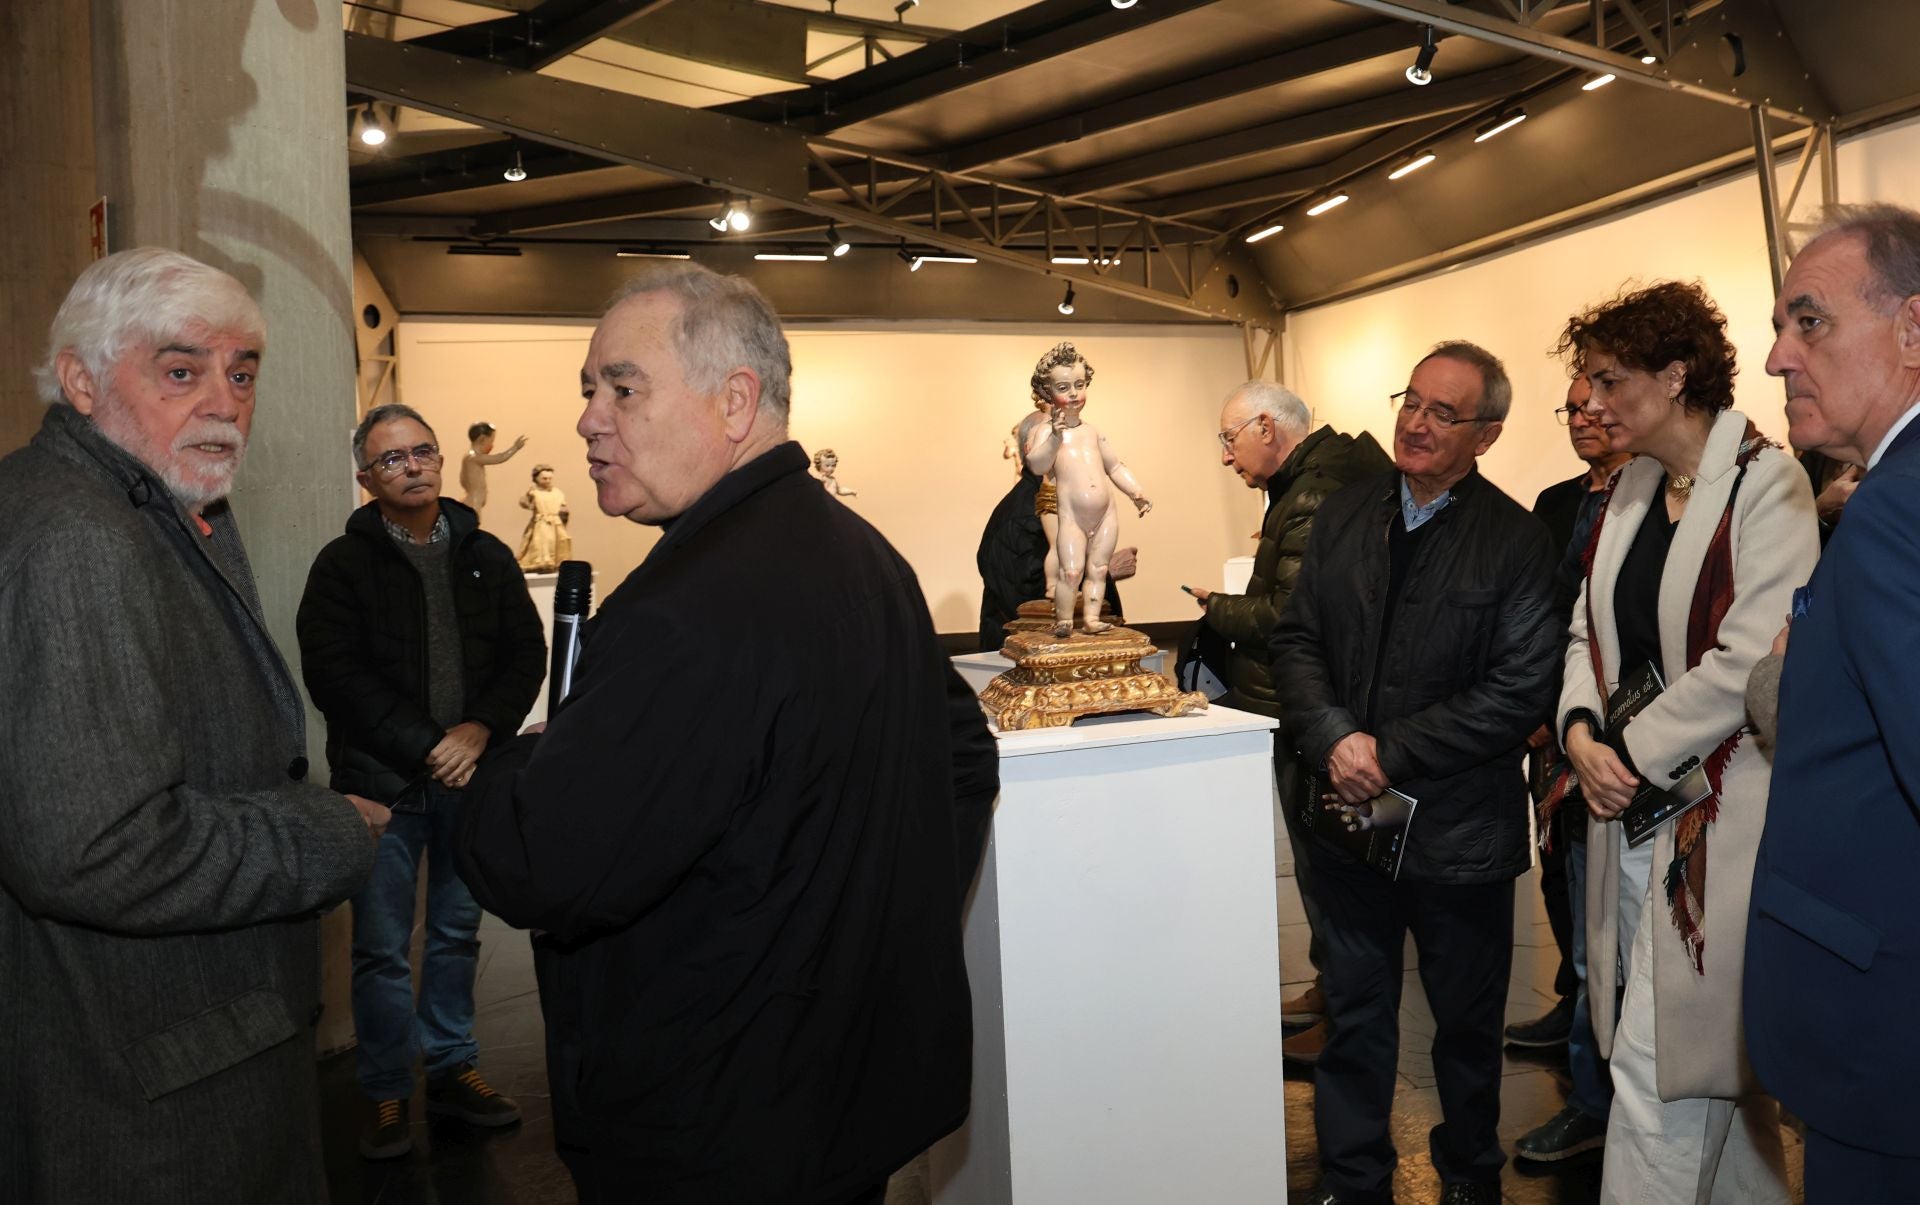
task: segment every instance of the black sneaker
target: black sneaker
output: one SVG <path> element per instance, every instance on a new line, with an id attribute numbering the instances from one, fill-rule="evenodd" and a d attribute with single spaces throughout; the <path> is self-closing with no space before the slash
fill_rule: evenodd
<path id="1" fill-rule="evenodd" d="M 1537 1048 L 1556 1047 L 1567 1043 L 1571 1030 L 1574 1007 L 1573 999 L 1563 998 L 1545 1014 L 1536 1020 L 1508 1025 L 1504 1030 L 1506 1042 L 1518 1047 Z"/>
<path id="2" fill-rule="evenodd" d="M 463 1064 L 443 1075 L 428 1080 L 426 1109 L 431 1114 L 451 1116 L 476 1126 L 496 1127 L 510 1125 L 520 1120 L 520 1111 L 515 1103 L 492 1088 L 471 1064 Z"/>
<path id="3" fill-rule="evenodd" d="M 408 1117 L 408 1101 L 399 1099 L 373 1101 L 374 1112 L 359 1141 L 359 1149 L 364 1158 L 378 1160 L 395 1158 L 406 1154 L 413 1148 Z"/>
<path id="4" fill-rule="evenodd" d="M 1458 1181 L 1446 1185 L 1440 1200 L 1440 1205 L 1498 1205 L 1500 1198 L 1499 1190 L 1474 1182 Z"/>
<path id="5" fill-rule="evenodd" d="M 1515 1148 L 1516 1157 L 1539 1162 L 1555 1162 L 1604 1147 L 1607 1124 L 1605 1120 L 1592 1118 L 1569 1104 L 1548 1121 L 1517 1140 Z"/>

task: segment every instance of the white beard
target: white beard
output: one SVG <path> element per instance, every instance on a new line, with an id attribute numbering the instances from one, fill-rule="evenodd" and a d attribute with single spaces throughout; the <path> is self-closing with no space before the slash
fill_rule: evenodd
<path id="1" fill-rule="evenodd" d="M 134 421 L 127 407 L 117 399 L 102 398 L 92 417 L 98 431 L 154 471 L 178 501 L 194 514 L 229 494 L 245 455 L 247 439 L 234 424 L 208 419 L 193 419 L 179 432 L 171 446 L 164 449 Z M 187 459 L 186 449 L 199 444 L 216 444 L 231 448 L 234 454 L 224 462 L 202 465 Z"/>

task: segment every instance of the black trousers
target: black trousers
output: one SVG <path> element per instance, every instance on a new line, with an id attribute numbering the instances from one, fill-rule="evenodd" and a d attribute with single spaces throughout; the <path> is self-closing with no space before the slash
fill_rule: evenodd
<path id="1" fill-rule="evenodd" d="M 1309 930 L 1308 959 L 1317 977 L 1323 971 L 1325 959 L 1324 939 L 1322 933 L 1324 925 L 1314 887 L 1312 865 L 1306 853 L 1310 837 L 1300 813 L 1307 786 L 1307 778 L 1298 754 L 1291 749 L 1291 742 L 1280 732 L 1276 730 L 1274 744 L 1274 770 L 1284 823 L 1294 858 L 1294 875 Z M 1298 968 L 1282 968 L 1283 979 L 1299 979 Z"/>
<path id="2" fill-rule="evenodd" d="M 1571 907 L 1566 866 L 1570 848 L 1584 855 L 1584 843 L 1574 847 L 1566 836 L 1565 813 L 1564 809 L 1553 818 L 1554 831 L 1550 848 L 1542 852 L 1540 860 L 1540 881 L 1546 913 L 1559 955 L 1553 990 L 1562 1000 L 1571 1002 L 1578 987 L 1571 961 Z M 1568 805 L 1584 807 L 1583 801 L 1573 800 Z"/>
<path id="3" fill-rule="evenodd" d="M 1810 1127 L 1805 1132 L 1805 1205 L 1890 1205 L 1920 1202 L 1920 1159 L 1887 1155 L 1850 1146 Z"/>
<path id="4" fill-rule="evenodd" d="M 1505 1158 L 1497 1136 L 1502 1066 L 1502 1032 L 1512 958 L 1514 890 L 1511 880 L 1474 886 L 1388 880 L 1317 841 L 1310 841 L 1316 892 L 1326 930 L 1323 980 L 1332 1030 L 1315 1070 L 1315 1110 L 1323 1188 L 1360 1199 L 1387 1198 L 1397 1160 L 1389 1128 L 1400 1041 L 1399 1022 L 1405 936 L 1411 932 L 1418 953 L 1419 975 L 1436 1024 L 1431 1054 L 1444 1121 L 1429 1134 L 1430 1154 L 1443 1184 L 1465 1181 L 1495 1186 Z"/>

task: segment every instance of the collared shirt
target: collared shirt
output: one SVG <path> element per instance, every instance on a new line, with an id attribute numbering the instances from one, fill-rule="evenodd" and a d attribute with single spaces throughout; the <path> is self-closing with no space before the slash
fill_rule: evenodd
<path id="1" fill-rule="evenodd" d="M 1866 467 L 1871 470 L 1882 459 L 1893 443 L 1904 430 L 1920 413 L 1920 404 L 1916 404 L 1904 413 L 1889 430 L 1868 459 Z"/>
<path id="2" fill-rule="evenodd" d="M 413 536 L 406 528 L 390 520 L 383 511 L 380 517 L 389 535 L 399 544 L 410 545 L 415 543 Z M 447 539 L 450 531 L 446 514 L 442 512 L 437 518 L 424 544 L 437 544 Z"/>
<path id="3" fill-rule="evenodd" d="M 1416 530 L 1440 511 L 1451 501 L 1451 487 L 1423 506 L 1416 505 L 1406 478 L 1402 473 L 1399 486 L 1402 512 L 1405 529 L 1409 532 Z"/>

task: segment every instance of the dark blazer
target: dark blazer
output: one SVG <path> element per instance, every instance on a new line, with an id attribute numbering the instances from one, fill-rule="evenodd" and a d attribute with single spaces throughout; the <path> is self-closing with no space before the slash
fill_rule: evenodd
<path id="1" fill-rule="evenodd" d="M 1920 866 L 1920 708 L 1912 671 L 1920 662 L 1920 424 L 1910 425 L 1857 488 L 1813 575 L 1810 605 L 1792 626 L 1779 695 L 1779 730 L 1768 811 L 1756 861 L 1747 934 L 1744 1002 L 1750 1062 L 1766 1088 L 1810 1127 L 1856 1147 L 1909 1158 L 1920 1156 L 1910 1097 L 1920 1074 L 1920 1047 L 1913 1039 L 1915 1005 L 1920 999 L 1920 906 L 1916 906 L 1915 868 Z"/>
<path id="2" fill-rule="evenodd" d="M 328 723 L 328 754 L 333 788 L 389 803 L 426 771 L 425 758 L 446 733 L 429 712 L 427 613 L 424 590 L 418 571 L 388 533 L 375 502 L 353 511 L 342 534 L 322 549 L 311 568 L 295 622 L 306 686 Z M 448 522 L 448 565 L 460 637 L 465 719 L 486 725 L 494 747 L 515 736 L 535 701 L 546 670 L 546 642 L 522 572 L 503 542 L 479 529 L 477 513 L 455 500 L 440 500 Z"/>
<path id="3" fill-rule="evenodd" d="M 878 1182 L 961 1122 L 969 1105 L 971 1013 L 960 942 L 961 900 L 978 858 L 997 778 L 997 756 L 977 702 L 943 657 L 912 570 L 868 523 L 820 489 L 798 444 L 786 443 L 732 472 L 677 519 L 591 622 L 574 692 L 543 735 L 519 738 L 483 765 L 464 807 L 458 865 L 480 903 L 516 925 L 534 928 L 557 1144 L 587 1196 L 673 1205 L 807 1205 L 841 1201 Z"/>
<path id="4" fill-rule="evenodd" d="M 372 869 L 375 846 L 358 814 L 343 797 L 305 779 L 305 715 L 293 680 L 267 634 L 233 514 L 224 504 L 208 509 L 213 535 L 203 535 L 150 471 L 99 435 L 87 419 L 58 403 L 31 444 L 0 461 L 0 633 L 0 696 L 8 700 L 0 741 L 0 1202 L 26 1205 L 185 1205 L 210 1200 L 317 1205 L 327 1199 L 319 1136 L 312 1027 L 318 1013 L 318 911 L 354 893 Z"/>
<path id="5" fill-rule="evenodd" d="M 1320 508 L 1291 599 L 1271 641 L 1285 730 L 1309 767 L 1325 766 L 1331 748 L 1350 733 L 1365 731 L 1375 736 L 1380 764 L 1391 784 L 1420 800 L 1401 870 L 1404 877 L 1434 882 L 1481 883 L 1513 878 L 1529 867 L 1528 793 L 1521 767 L 1526 738 L 1548 717 L 1561 638 L 1552 625 L 1551 576 L 1556 557 L 1544 526 L 1475 471 L 1453 487 L 1453 500 L 1424 525 L 1380 656 L 1389 578 L 1388 527 L 1400 521 L 1399 474 L 1394 471 L 1338 492 Z M 1367 715 L 1377 665 L 1382 668 L 1374 715 Z"/>
<path id="6" fill-rule="evenodd" d="M 1297 445 L 1266 485 L 1269 499 L 1246 591 L 1239 594 L 1210 593 L 1202 622 L 1235 646 L 1229 670 L 1229 692 L 1222 702 L 1229 706 L 1275 717 L 1281 714 L 1272 668 L 1269 640 L 1295 584 L 1315 516 L 1326 499 L 1345 486 L 1392 470 L 1392 462 L 1368 432 L 1353 438 L 1323 425 Z"/>

